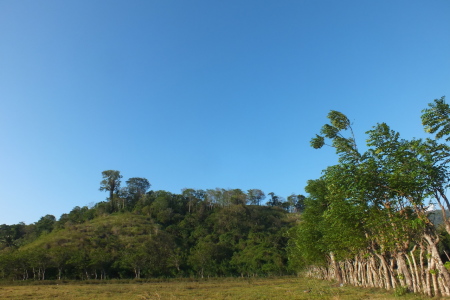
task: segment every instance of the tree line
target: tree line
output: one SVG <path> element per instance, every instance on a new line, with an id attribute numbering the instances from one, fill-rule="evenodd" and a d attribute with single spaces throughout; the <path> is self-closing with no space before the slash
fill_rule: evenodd
<path id="1" fill-rule="evenodd" d="M 186 188 L 179 194 L 163 191 L 150 190 L 151 184 L 147 179 L 138 177 L 129 178 L 122 187 L 122 176 L 118 170 L 105 170 L 102 175 L 99 189 L 108 193 L 107 201 L 100 202 L 91 207 L 77 207 L 57 220 L 53 215 L 46 215 L 33 224 L 0 225 L 0 278 L 7 280 L 86 279 L 137 278 L 193 276 L 197 277 L 218 276 L 253 276 L 280 275 L 289 273 L 286 249 L 288 238 L 285 234 L 294 224 L 303 208 L 304 196 L 292 194 L 285 199 L 271 192 L 265 204 L 266 195 L 260 189 L 252 189 L 245 192 L 239 189 L 217 189 L 199 190 Z"/>
<path id="2" fill-rule="evenodd" d="M 350 120 L 342 112 L 332 111 L 327 115 L 330 123 L 323 126 L 319 134 L 311 140 L 311 147 L 318 149 L 327 146 L 334 148 L 338 157 L 338 163 L 323 170 L 323 174 L 319 179 L 309 180 L 305 189 L 308 195 L 304 201 L 305 207 L 299 224 L 290 230 L 289 258 L 292 265 L 304 270 L 311 276 L 364 287 L 376 287 L 421 293 L 431 296 L 450 296 L 450 265 L 449 248 L 450 220 L 447 215 L 450 204 L 446 191 L 450 182 L 449 164 L 450 160 L 450 146 L 438 140 L 444 137 L 447 143 L 450 139 L 450 108 L 443 97 L 429 104 L 422 112 L 421 118 L 426 132 L 436 135 L 425 139 L 404 139 L 385 123 L 379 123 L 367 132 L 366 145 L 360 148 L 355 138 Z M 443 224 L 437 227 L 432 221 L 435 214 L 441 214 Z M 431 212 L 435 204 L 440 210 Z"/>

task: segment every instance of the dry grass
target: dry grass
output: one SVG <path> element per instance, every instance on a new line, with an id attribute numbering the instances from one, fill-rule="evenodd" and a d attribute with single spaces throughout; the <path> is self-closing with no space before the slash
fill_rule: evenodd
<path id="1" fill-rule="evenodd" d="M 330 282 L 294 277 L 279 277 L 275 278 L 226 278 L 202 280 L 172 280 L 164 282 L 134 283 L 111 283 L 99 284 L 71 283 L 47 285 L 0 285 L 0 299 L 60 299 L 69 300 L 73 299 L 88 300 L 96 299 L 100 300 L 129 299 L 143 300 L 190 299 L 324 299 L 334 300 L 393 299 L 430 299 L 424 296 L 409 294 L 396 298 L 393 293 L 378 289 L 368 289 L 349 287 L 340 287 Z"/>

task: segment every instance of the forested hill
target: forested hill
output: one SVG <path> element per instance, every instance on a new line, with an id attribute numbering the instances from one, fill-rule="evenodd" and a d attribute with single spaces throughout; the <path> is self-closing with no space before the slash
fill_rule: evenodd
<path id="1" fill-rule="evenodd" d="M 439 226 L 444 224 L 443 212 L 440 210 L 434 210 L 429 213 L 429 218 L 432 223 L 436 226 Z M 447 218 L 450 217 L 450 213 L 447 209 L 445 212 Z"/>
<path id="2" fill-rule="evenodd" d="M 137 193 L 122 197 L 114 192 L 112 201 L 100 202 L 94 208 L 77 207 L 57 220 L 53 216 L 47 215 L 34 224 L 1 225 L 0 276 L 5 279 L 84 279 L 203 276 L 278 275 L 288 273 L 286 249 L 287 242 L 286 231 L 294 225 L 299 214 L 287 212 L 296 210 L 272 193 L 268 206 L 249 204 L 248 195 L 236 190 L 215 189 L 216 197 L 228 198 L 227 202 L 220 203 L 207 197 L 205 191 L 184 190 L 182 194 L 174 194 L 164 191 L 152 191 L 141 194 Z"/>

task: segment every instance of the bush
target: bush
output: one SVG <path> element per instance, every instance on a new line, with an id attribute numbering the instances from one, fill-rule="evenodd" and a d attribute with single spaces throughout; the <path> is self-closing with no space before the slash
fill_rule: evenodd
<path id="1" fill-rule="evenodd" d="M 397 297 L 403 296 L 408 293 L 408 287 L 404 286 L 399 286 L 395 288 L 394 292 L 394 296 Z"/>

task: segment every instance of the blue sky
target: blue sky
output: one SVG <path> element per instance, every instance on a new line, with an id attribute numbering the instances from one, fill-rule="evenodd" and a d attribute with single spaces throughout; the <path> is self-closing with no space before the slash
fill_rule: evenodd
<path id="1" fill-rule="evenodd" d="M 125 180 L 131 177 L 146 177 L 152 184 L 152 189 L 177 192 L 186 187 L 199 189 L 220 188 L 260 189 L 285 197 L 292 193 L 303 194 L 306 181 L 319 177 L 324 168 L 336 162 L 337 158 L 332 149 L 315 150 L 309 147 L 309 141 L 327 120 L 326 116 L 330 110 L 342 111 L 351 119 L 360 145 L 365 141 L 364 133 L 378 122 L 386 122 L 406 138 L 425 137 L 420 121 L 420 113 L 433 99 L 450 94 L 450 2 L 446 0 L 414 1 L 169 1 L 82 1 L 24 1 L 2 0 L 0 6 L 0 224 L 33 223 L 46 213 L 58 217 L 76 206 L 83 206 L 105 200 L 108 194 L 98 190 L 102 170 L 120 170 Z"/>

